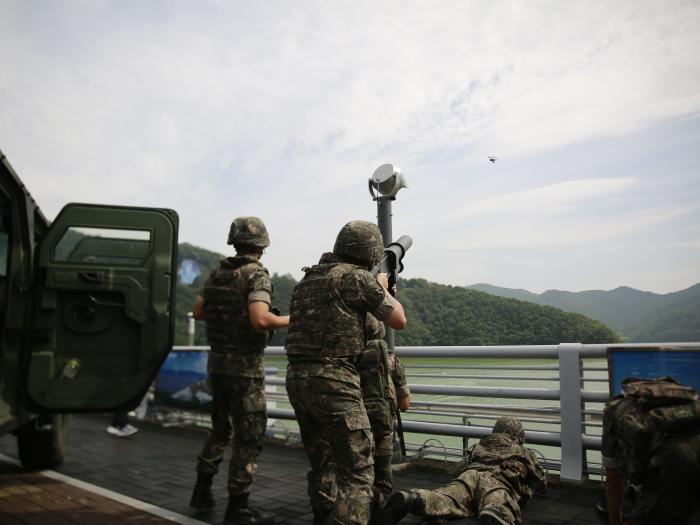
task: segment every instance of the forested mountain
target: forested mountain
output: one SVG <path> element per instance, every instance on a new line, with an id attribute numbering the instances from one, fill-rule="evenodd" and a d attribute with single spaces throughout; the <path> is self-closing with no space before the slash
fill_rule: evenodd
<path id="1" fill-rule="evenodd" d="M 700 283 L 678 292 L 662 294 L 641 291 L 628 287 L 619 287 L 611 291 L 594 290 L 579 292 L 570 292 L 555 290 L 549 290 L 541 294 L 537 294 L 521 289 L 509 289 L 486 284 L 478 284 L 466 287 L 503 297 L 512 297 L 542 305 L 552 306 L 563 310 L 582 314 L 605 323 L 630 342 L 671 342 L 700 341 Z"/>
<path id="2" fill-rule="evenodd" d="M 569 313 L 547 306 L 541 306 L 518 300 L 498 297 L 474 290 L 432 283 L 422 279 L 412 279 L 399 281 L 398 298 L 405 307 L 409 321 L 407 329 L 396 333 L 397 345 L 494 345 L 557 344 L 561 342 L 600 343 L 617 342 L 619 337 L 604 324 L 581 315 Z"/>
<path id="3" fill-rule="evenodd" d="M 568 313 L 546 306 L 540 306 L 517 300 L 499 297 L 478 291 L 432 283 L 422 279 L 399 280 L 398 297 L 406 309 L 409 322 L 407 329 L 396 333 L 397 345 L 495 345 L 518 344 L 556 344 L 560 342 L 604 343 L 619 341 L 618 336 L 603 324 L 581 315 Z M 200 287 L 206 277 L 223 256 L 183 243 L 179 251 L 179 275 L 176 320 L 176 344 L 186 344 L 186 313 L 190 311 Z M 296 281 L 291 275 L 272 274 L 273 301 L 283 314 L 288 313 L 291 294 Z M 205 324 L 198 321 L 195 344 L 206 345 Z M 286 330 L 279 330 L 271 342 L 272 345 L 283 345 Z"/>

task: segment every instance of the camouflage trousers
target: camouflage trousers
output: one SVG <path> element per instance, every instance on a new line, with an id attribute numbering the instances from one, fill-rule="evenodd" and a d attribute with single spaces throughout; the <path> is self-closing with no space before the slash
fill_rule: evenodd
<path id="1" fill-rule="evenodd" d="M 267 417 L 263 379 L 210 374 L 210 383 L 212 391 L 212 429 L 198 458 L 197 473 L 207 476 L 214 476 L 218 471 L 218 467 L 223 459 L 228 445 L 233 437 L 232 451 L 229 467 L 228 490 L 231 495 L 248 494 L 257 468 L 256 459 L 261 452 Z"/>
<path id="2" fill-rule="evenodd" d="M 374 457 L 374 481 L 373 488 L 375 501 L 378 507 L 382 506 L 393 490 L 393 478 L 391 466 L 393 451 L 393 441 L 394 431 L 393 422 L 394 418 L 389 400 L 383 399 L 377 400 L 365 400 L 365 406 L 370 423 L 375 448 Z"/>
<path id="3" fill-rule="evenodd" d="M 344 381 L 320 377 L 302 377 L 290 378 L 288 373 L 286 384 L 289 399 L 294 408 L 311 469 L 308 475 L 308 492 L 316 522 L 331 524 L 364 525 L 368 522 L 372 497 L 373 469 L 373 446 L 368 418 L 362 401 L 360 388 Z"/>
<path id="4" fill-rule="evenodd" d="M 518 525 L 521 521 L 520 505 L 511 488 L 490 472 L 485 471 L 467 470 L 456 479 L 448 484 L 434 490 L 415 490 L 419 501 L 413 513 L 425 519 L 438 518 L 455 519 L 478 516 L 482 514 L 489 514 L 495 518 L 504 525 Z"/>

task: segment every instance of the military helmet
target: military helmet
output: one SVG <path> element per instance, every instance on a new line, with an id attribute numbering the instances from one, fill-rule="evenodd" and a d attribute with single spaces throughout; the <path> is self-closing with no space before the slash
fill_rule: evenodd
<path id="1" fill-rule="evenodd" d="M 267 230 L 262 220 L 257 217 L 237 217 L 231 224 L 227 244 L 254 246 L 264 248 L 269 246 L 270 242 Z"/>
<path id="2" fill-rule="evenodd" d="M 373 264 L 381 260 L 384 250 L 381 234 L 377 225 L 366 221 L 351 221 L 343 226 L 338 235 L 334 246 L 333 253 L 337 255 L 346 257 L 360 261 L 367 264 Z"/>
<path id="3" fill-rule="evenodd" d="M 504 433 L 517 438 L 520 443 L 524 443 L 525 434 L 524 429 L 521 423 L 517 418 L 510 416 L 502 416 L 497 419 L 492 431 L 494 433 Z"/>

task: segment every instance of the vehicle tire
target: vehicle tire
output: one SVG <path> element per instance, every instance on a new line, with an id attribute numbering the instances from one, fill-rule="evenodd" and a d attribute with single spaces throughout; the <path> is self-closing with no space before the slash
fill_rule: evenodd
<path id="1" fill-rule="evenodd" d="M 30 469 L 48 469 L 57 467 L 63 463 L 67 449 L 67 440 L 70 417 L 66 415 L 52 415 L 50 416 L 41 416 L 20 427 L 17 432 L 17 438 L 19 458 L 23 466 Z"/>

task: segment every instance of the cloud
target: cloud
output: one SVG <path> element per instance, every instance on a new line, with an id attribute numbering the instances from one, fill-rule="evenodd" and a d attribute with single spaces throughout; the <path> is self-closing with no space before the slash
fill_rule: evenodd
<path id="1" fill-rule="evenodd" d="M 84 201 L 172 207 L 181 214 L 181 239 L 223 251 L 223 225 L 234 215 L 257 212 L 280 230 L 279 256 L 270 250 L 275 264 L 282 269 L 300 267 L 310 259 L 299 246 L 317 251 L 347 219 L 375 215 L 366 193 L 366 180 L 380 163 L 393 162 L 405 169 L 412 190 L 401 201 L 422 212 L 396 220 L 419 235 L 441 228 L 447 241 L 456 242 L 471 235 L 470 220 L 520 216 L 533 220 L 499 226 L 496 238 L 546 243 L 549 227 L 536 221 L 563 216 L 571 229 L 586 230 L 585 206 L 595 206 L 603 230 L 616 200 L 632 194 L 649 209 L 666 208 L 645 195 L 654 190 L 637 171 L 617 172 L 612 165 L 598 172 L 573 173 L 534 163 L 535 156 L 611 138 L 624 141 L 645 128 L 700 113 L 699 5 L 691 2 L 584 3 L 352 2 L 270 2 L 259 4 L 220 2 L 25 2 L 5 1 L 0 26 L 0 145 L 48 215 L 53 217 L 67 201 Z M 463 207 L 466 200 L 471 204 L 452 216 L 459 224 L 449 230 L 444 223 L 445 210 Z M 500 157 L 489 174 L 478 168 L 492 152 Z M 683 195 L 692 196 L 698 182 L 683 189 Z"/>
<path id="2" fill-rule="evenodd" d="M 566 181 L 531 189 L 511 193 L 472 202 L 466 207 L 450 216 L 449 220 L 471 216 L 494 215 L 506 216 L 515 215 L 541 216 L 548 217 L 559 215 L 580 208 L 593 201 L 598 201 L 608 195 L 617 193 L 630 187 L 635 183 L 635 179 L 631 177 L 619 177 L 602 179 L 589 179 Z"/>

